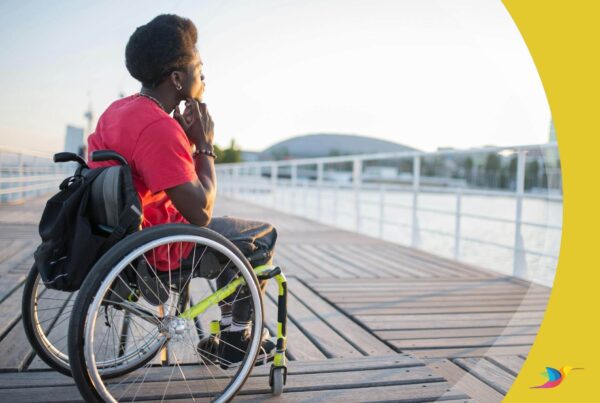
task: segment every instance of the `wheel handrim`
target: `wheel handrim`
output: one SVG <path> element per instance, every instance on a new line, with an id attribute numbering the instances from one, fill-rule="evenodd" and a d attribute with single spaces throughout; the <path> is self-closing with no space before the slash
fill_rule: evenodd
<path id="1" fill-rule="evenodd" d="M 51 341 L 48 336 L 57 326 L 68 320 L 74 299 L 71 295 L 60 301 L 65 303 L 53 308 L 50 308 L 43 305 L 39 308 L 41 300 L 55 300 L 52 298 L 42 297 L 50 289 L 40 290 L 40 277 L 37 273 L 32 289 L 30 304 L 30 314 L 35 336 L 42 347 L 54 363 L 68 370 L 70 369 L 68 358 L 68 354 L 64 352 L 56 346 L 58 341 L 65 340 L 65 351 L 66 349 L 66 335 L 57 341 Z M 53 315 L 49 318 L 40 319 L 39 312 L 53 310 L 59 311 L 56 316 Z M 46 333 L 43 324 L 50 321 L 50 330 Z M 64 314 L 66 317 L 61 319 Z"/>
<path id="2" fill-rule="evenodd" d="M 91 379 L 101 397 L 107 401 L 116 401 L 101 378 L 105 375 L 105 371 L 99 371 L 94 350 L 94 334 L 98 317 L 97 313 L 101 306 L 102 301 L 110 287 L 123 271 L 127 265 L 148 251 L 158 246 L 173 243 L 191 242 L 211 248 L 225 255 L 240 271 L 247 284 L 254 284 L 249 286 L 250 296 L 254 301 L 260 301 L 260 295 L 252 277 L 243 262 L 237 255 L 220 243 L 200 236 L 192 235 L 178 235 L 163 237 L 137 248 L 122 258 L 103 281 L 97 291 L 87 312 L 83 339 L 87 341 L 84 346 L 84 358 Z M 260 342 L 260 337 L 253 337 L 249 346 L 246 358 L 226 388 L 215 400 L 220 401 L 228 401 L 242 385 L 253 366 Z M 254 304 L 253 331 L 255 335 L 260 335 L 262 328 L 262 309 L 261 304 Z M 178 363 L 179 370 L 185 380 L 185 374 Z M 190 395 L 194 396 L 190 388 Z M 217 379 L 212 375 L 214 382 Z M 200 360 L 202 354 L 198 354 Z"/>

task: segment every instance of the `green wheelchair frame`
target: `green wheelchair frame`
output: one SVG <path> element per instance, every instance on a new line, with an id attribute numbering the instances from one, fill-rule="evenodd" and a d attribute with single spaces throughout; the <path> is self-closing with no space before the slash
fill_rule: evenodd
<path id="1" fill-rule="evenodd" d="M 273 265 L 260 265 L 253 269 L 259 281 L 275 278 L 278 284 L 277 325 L 277 339 L 276 350 L 273 363 L 270 370 L 269 381 L 269 385 L 273 393 L 277 395 L 281 393 L 286 382 L 287 376 L 287 370 L 285 354 L 287 339 L 286 340 L 287 314 L 287 284 L 286 279 L 279 266 Z M 234 294 L 239 287 L 245 285 L 245 279 L 238 277 L 222 288 L 198 302 L 179 314 L 179 318 L 187 320 L 192 320 L 203 313 L 209 308 L 216 305 L 221 301 Z M 220 331 L 218 327 L 218 321 L 211 323 L 210 334 L 215 335 Z"/>

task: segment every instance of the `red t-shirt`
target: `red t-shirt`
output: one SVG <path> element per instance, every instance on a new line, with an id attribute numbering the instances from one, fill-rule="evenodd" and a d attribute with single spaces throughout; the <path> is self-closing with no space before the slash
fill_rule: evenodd
<path id="1" fill-rule="evenodd" d="M 88 137 L 88 153 L 97 150 L 107 149 L 119 152 L 128 162 L 132 171 L 133 182 L 141 201 L 143 210 L 143 228 L 168 223 L 187 223 L 163 190 L 192 181 L 196 176 L 195 168 L 191 153 L 191 143 L 180 125 L 153 101 L 145 97 L 136 94 L 113 102 L 99 118 L 95 132 Z M 191 244 L 155 248 L 153 253 L 148 255 L 158 269 L 167 270 L 179 267 L 179 259 L 188 255 Z M 117 164 L 115 162 L 93 162 L 88 158 L 90 168 Z"/>

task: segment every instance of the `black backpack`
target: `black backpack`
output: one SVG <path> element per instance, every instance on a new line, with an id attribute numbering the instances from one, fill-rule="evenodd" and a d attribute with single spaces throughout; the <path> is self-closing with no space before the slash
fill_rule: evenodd
<path id="1" fill-rule="evenodd" d="M 47 288 L 71 292 L 78 290 L 86 276 L 96 261 L 109 249 L 128 234 L 139 230 L 141 219 L 141 204 L 132 182 L 130 167 L 122 156 L 112 151 L 105 150 L 92 153 L 92 161 L 117 160 L 121 165 L 90 169 L 82 158 L 72 153 L 59 153 L 54 156 L 54 162 L 77 161 L 79 165 L 74 175 L 65 179 L 59 186 L 60 191 L 48 200 L 39 225 L 39 231 L 42 242 L 34 253 L 35 264 L 43 282 Z"/>

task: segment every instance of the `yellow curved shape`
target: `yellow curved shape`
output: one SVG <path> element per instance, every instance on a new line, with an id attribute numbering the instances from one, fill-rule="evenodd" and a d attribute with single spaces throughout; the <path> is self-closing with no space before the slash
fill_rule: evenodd
<path id="1" fill-rule="evenodd" d="M 598 289 L 600 285 L 600 205 L 598 188 L 600 183 L 600 77 L 600 1 L 506 0 L 504 3 L 520 31 L 536 65 L 546 92 L 556 129 L 562 165 L 564 200 L 563 230 L 560 256 L 554 285 L 543 322 L 535 342 L 522 369 L 504 401 L 509 402 L 585 402 L 598 401 L 599 395 L 595 371 L 576 371 L 557 387 L 552 389 L 529 389 L 540 381 L 539 371 L 548 366 L 559 368 L 567 364 L 577 367 L 592 368 L 600 366 L 600 350 L 598 346 Z"/>

